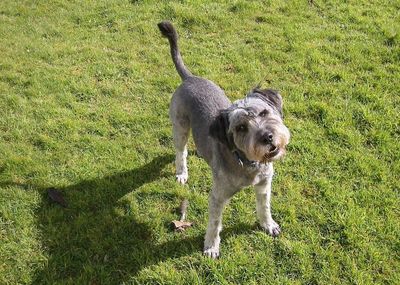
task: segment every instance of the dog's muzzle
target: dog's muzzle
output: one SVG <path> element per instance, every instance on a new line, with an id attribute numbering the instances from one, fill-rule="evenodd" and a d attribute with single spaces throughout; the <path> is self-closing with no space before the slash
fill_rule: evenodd
<path id="1" fill-rule="evenodd" d="M 265 132 L 261 137 L 261 143 L 265 145 L 267 149 L 267 151 L 264 156 L 264 160 L 268 160 L 274 157 L 279 154 L 280 150 L 280 148 L 274 144 L 274 135 L 271 133 L 273 132 Z"/>

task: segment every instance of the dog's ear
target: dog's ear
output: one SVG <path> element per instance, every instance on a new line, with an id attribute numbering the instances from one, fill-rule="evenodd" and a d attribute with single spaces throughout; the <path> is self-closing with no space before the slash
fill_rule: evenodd
<path id="1" fill-rule="evenodd" d="M 228 136 L 229 122 L 228 112 L 225 111 L 221 111 L 215 118 L 211 124 L 209 128 L 209 133 L 212 138 L 216 139 L 221 143 L 229 147 L 230 147 L 231 143 L 231 141 Z"/>
<path id="2" fill-rule="evenodd" d="M 257 96 L 266 101 L 269 105 L 273 106 L 277 110 L 281 117 L 282 119 L 283 117 L 283 101 L 281 96 L 278 91 L 271 89 L 259 89 L 257 86 L 254 90 L 253 88 L 253 94 L 257 94 Z"/>

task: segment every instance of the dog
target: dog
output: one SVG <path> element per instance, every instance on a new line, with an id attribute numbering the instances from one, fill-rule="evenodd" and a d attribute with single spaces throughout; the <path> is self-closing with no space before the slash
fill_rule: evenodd
<path id="1" fill-rule="evenodd" d="M 182 59 L 178 46 L 178 35 L 173 25 L 167 21 L 162 21 L 157 25 L 162 35 L 168 39 L 173 62 L 182 80 L 181 84 L 173 94 L 170 106 L 169 113 L 173 128 L 173 140 L 176 151 L 176 178 L 179 183 L 184 184 L 188 181 L 187 156 L 187 145 L 190 129 L 199 155 L 205 160 L 212 170 L 213 183 L 209 198 L 209 217 L 204 244 L 204 255 L 214 258 L 218 258 L 220 254 L 220 233 L 222 229 L 222 215 L 223 209 L 232 196 L 244 187 L 254 185 L 256 197 L 256 210 L 260 225 L 269 234 L 274 237 L 280 234 L 281 230 L 279 226 L 272 218 L 270 205 L 271 195 L 271 185 L 273 174 L 273 162 L 283 157 L 285 153 L 285 149 L 290 139 L 290 132 L 283 122 L 282 97 L 276 90 L 255 88 L 249 92 L 245 98 L 232 103 L 225 95 L 223 90 L 211 81 L 193 75 L 185 65 Z"/>

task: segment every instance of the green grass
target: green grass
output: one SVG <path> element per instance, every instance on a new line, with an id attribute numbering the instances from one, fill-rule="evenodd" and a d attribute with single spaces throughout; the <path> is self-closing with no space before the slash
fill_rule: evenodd
<path id="1" fill-rule="evenodd" d="M 16 1 L 2 0 L 0 7 L 0 284 L 400 284 L 400 93 L 400 4 L 396 1 L 290 1 L 88 1 Z M 285 120 L 293 135 L 286 159 L 275 164 L 277 174 L 273 186 L 273 216 L 283 229 L 282 235 L 274 240 L 256 227 L 254 195 L 249 188 L 236 195 L 225 211 L 221 260 L 213 261 L 202 256 L 201 251 L 207 219 L 207 195 L 212 181 L 206 163 L 194 155 L 195 146 L 190 142 L 189 181 L 186 187 L 174 182 L 173 149 L 168 112 L 169 99 L 180 81 L 171 61 L 167 41 L 160 37 L 156 25 L 162 18 L 175 22 L 181 37 L 181 47 L 185 62 L 194 74 L 206 77 L 218 83 L 232 100 L 243 97 L 250 88 L 262 80 L 264 86 L 279 89 L 284 97 Z M 176 209 L 183 197 L 190 199 L 189 218 L 196 226 L 178 235 L 169 229 L 169 222 L 178 216 Z M 69 204 L 67 209 L 51 203 L 45 194 L 48 187 L 55 187 L 63 193 Z"/>

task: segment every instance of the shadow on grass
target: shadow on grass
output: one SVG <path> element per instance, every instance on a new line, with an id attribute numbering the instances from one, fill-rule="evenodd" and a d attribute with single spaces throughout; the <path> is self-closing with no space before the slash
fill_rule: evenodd
<path id="1" fill-rule="evenodd" d="M 136 190 L 141 186 L 159 178 L 165 165 L 173 161 L 173 155 L 165 155 L 156 158 L 146 165 L 129 171 L 106 177 L 82 182 L 75 185 L 57 189 L 63 193 L 68 203 L 68 207 L 64 208 L 49 201 L 45 189 L 39 189 L 43 195 L 42 203 L 36 213 L 44 250 L 48 255 L 47 263 L 38 271 L 35 277 L 34 284 L 121 284 L 133 277 L 143 268 L 167 259 L 174 258 L 200 252 L 202 247 L 203 236 L 187 237 L 183 235 L 177 235 L 175 240 L 167 242 L 161 244 L 157 242 L 157 233 L 148 223 L 138 220 L 134 214 L 118 214 L 116 208 L 122 211 L 130 211 L 130 205 L 121 198 L 125 195 Z M 234 228 L 224 230 L 224 236 L 246 232 L 252 229 L 247 225 L 238 225 Z"/>

